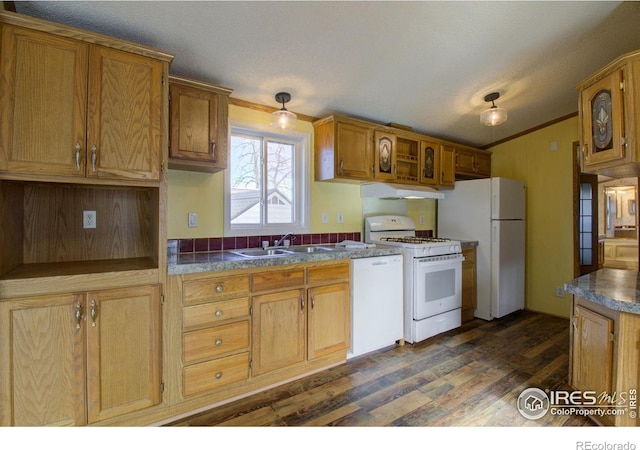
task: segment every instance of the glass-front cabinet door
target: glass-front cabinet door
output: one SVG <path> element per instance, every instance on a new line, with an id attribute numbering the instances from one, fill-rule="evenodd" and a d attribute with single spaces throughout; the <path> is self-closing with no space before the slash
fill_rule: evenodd
<path id="1" fill-rule="evenodd" d="M 583 168 L 624 159 L 626 146 L 624 125 L 623 70 L 618 70 L 588 87 L 581 93 L 582 125 L 582 138 Z"/>
<path id="2" fill-rule="evenodd" d="M 420 184 L 431 185 L 438 185 L 439 165 L 439 144 L 426 141 L 421 141 L 420 146 Z"/>
<path id="3" fill-rule="evenodd" d="M 374 134 L 374 178 L 380 180 L 395 180 L 397 167 L 396 158 L 396 136 L 392 134 L 376 130 Z"/>

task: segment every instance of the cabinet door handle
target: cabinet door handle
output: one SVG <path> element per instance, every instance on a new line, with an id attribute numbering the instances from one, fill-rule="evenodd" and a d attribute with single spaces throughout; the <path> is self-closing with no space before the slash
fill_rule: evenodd
<path id="1" fill-rule="evenodd" d="M 311 300 L 311 305 L 312 311 L 315 307 L 315 295 L 312 295 Z"/>
<path id="2" fill-rule="evenodd" d="M 304 296 L 301 292 L 300 295 L 301 312 L 303 309 L 304 311 L 305 303 Z"/>
<path id="3" fill-rule="evenodd" d="M 76 302 L 75 309 L 76 329 L 80 329 L 81 328 L 82 314 L 82 303 L 79 301 Z"/>
<path id="4" fill-rule="evenodd" d="M 214 140 L 211 140 L 210 147 L 211 155 L 215 160 L 215 156 L 216 144 Z"/>
<path id="5" fill-rule="evenodd" d="M 339 164 L 339 172 L 341 173 L 343 172 L 344 164 L 344 163 L 343 159 L 340 159 Z"/>
<path id="6" fill-rule="evenodd" d="M 97 154 L 97 148 L 94 144 L 91 149 L 91 162 L 92 172 L 96 173 Z"/>
<path id="7" fill-rule="evenodd" d="M 578 331 L 577 323 L 578 319 L 578 317 L 577 315 L 573 317 L 572 322 L 573 327 L 576 332 Z"/>
<path id="8" fill-rule="evenodd" d="M 98 313 L 97 308 L 97 304 L 94 298 L 91 303 L 91 308 L 90 312 L 92 323 L 92 327 L 95 327 L 96 325 L 96 321 Z"/>
<path id="9" fill-rule="evenodd" d="M 75 146 L 75 163 L 77 172 L 80 172 L 81 168 L 80 164 L 81 158 L 81 147 L 80 143 L 77 143 Z"/>

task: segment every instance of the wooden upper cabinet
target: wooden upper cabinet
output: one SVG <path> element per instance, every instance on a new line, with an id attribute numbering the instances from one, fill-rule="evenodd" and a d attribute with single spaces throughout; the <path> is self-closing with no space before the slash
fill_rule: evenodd
<path id="1" fill-rule="evenodd" d="M 228 100 L 231 90 L 196 81 L 170 75 L 170 131 L 169 168 L 213 173 L 227 168 L 228 148 L 229 143 L 228 130 Z"/>
<path id="2" fill-rule="evenodd" d="M 455 160 L 456 154 L 455 147 L 444 145 L 440 145 L 440 169 L 438 186 L 445 187 L 454 187 L 455 181 Z"/>
<path id="3" fill-rule="evenodd" d="M 614 71 L 614 72 L 583 90 L 580 95 L 580 108 L 581 114 L 583 164 L 585 168 L 624 159 L 626 147 L 625 142 L 624 104 L 623 97 L 624 69 Z"/>
<path id="4" fill-rule="evenodd" d="M 131 179 L 156 181 L 160 179 L 162 154 L 162 110 L 164 65 L 159 61 L 146 57 L 118 50 L 92 45 L 90 52 L 87 154 L 86 173 L 88 177 L 111 179 Z"/>
<path id="5" fill-rule="evenodd" d="M 419 180 L 420 184 L 437 186 L 440 178 L 440 144 L 427 141 L 420 141 L 420 165 Z"/>
<path id="6" fill-rule="evenodd" d="M 41 175 L 84 176 L 86 137 L 87 73 L 89 48 L 86 43 L 37 31 L 9 25 L 1 25 L 2 39 L 0 56 L 0 171 Z"/>
<path id="7" fill-rule="evenodd" d="M 165 90 L 163 78 L 171 58 L 165 55 L 154 57 L 152 51 L 136 51 L 135 44 L 123 45 L 122 41 L 114 40 L 114 48 L 106 46 L 109 38 L 103 37 L 98 46 L 95 35 L 78 30 L 66 31 L 60 26 L 37 24 L 38 31 L 27 27 L 32 19 L 21 19 L 25 27 L 0 22 L 1 38 L 0 55 L 0 172 L 42 177 L 86 178 L 113 180 L 160 181 L 163 155 L 163 127 Z M 16 20 L 6 13 L 0 16 L 1 22 Z"/>
<path id="8" fill-rule="evenodd" d="M 374 135 L 374 171 L 373 175 L 374 179 L 384 181 L 395 181 L 397 170 L 397 153 L 396 136 L 393 134 L 375 130 Z"/>
<path id="9" fill-rule="evenodd" d="M 491 167 L 491 153 L 487 151 L 476 149 L 456 147 L 456 166 L 455 170 L 457 179 L 483 178 L 490 177 Z"/>
<path id="10" fill-rule="evenodd" d="M 315 179 L 319 181 L 336 179 L 361 181 L 366 180 L 371 180 L 373 175 L 373 127 L 364 122 L 337 116 L 331 116 L 314 123 L 315 159 Z"/>

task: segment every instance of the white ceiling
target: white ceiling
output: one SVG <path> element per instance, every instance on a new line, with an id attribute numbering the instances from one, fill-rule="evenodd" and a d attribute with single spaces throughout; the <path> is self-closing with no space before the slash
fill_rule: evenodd
<path id="1" fill-rule="evenodd" d="M 175 53 L 171 72 L 234 89 L 232 97 L 278 108 L 274 94 L 285 90 L 293 95 L 287 109 L 318 118 L 333 113 L 341 113 L 381 123 L 393 122 L 411 126 L 415 131 L 476 146 L 489 144 L 578 111 L 576 84 L 619 55 L 640 48 L 640 2 L 578 1 L 509 2 L 371 1 L 352 2 L 334 1 L 231 1 L 37 2 L 17 1 L 18 12 L 141 43 Z M 489 106 L 482 98 L 495 90 L 502 96 L 495 103 L 509 112 L 508 122 L 497 127 L 484 127 L 478 122 L 481 111 Z"/>

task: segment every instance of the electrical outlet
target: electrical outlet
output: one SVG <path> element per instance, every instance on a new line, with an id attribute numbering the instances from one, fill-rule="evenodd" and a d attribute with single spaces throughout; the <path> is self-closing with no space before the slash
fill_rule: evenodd
<path id="1" fill-rule="evenodd" d="M 423 225 L 424 225 L 425 221 L 425 220 L 424 216 L 420 216 L 419 219 L 420 224 Z"/>
<path id="2" fill-rule="evenodd" d="M 328 216 L 327 212 L 322 212 L 322 216 L 321 220 L 323 224 L 327 224 L 328 222 Z"/>
<path id="3" fill-rule="evenodd" d="M 188 227 L 193 228 L 197 227 L 198 225 L 198 214 L 194 212 L 190 212 L 192 213 L 188 213 Z"/>
<path id="4" fill-rule="evenodd" d="M 340 213 L 337 213 L 337 223 L 339 224 L 343 224 L 344 222 L 344 217 L 342 212 L 338 212 Z"/>
<path id="5" fill-rule="evenodd" d="M 83 211 L 83 228 L 86 229 L 95 229 L 97 224 L 96 221 L 97 217 L 96 216 L 96 211 Z"/>
<path id="6" fill-rule="evenodd" d="M 564 288 L 560 286 L 556 286 L 555 289 L 555 293 L 556 297 L 563 298 L 564 298 L 565 294 Z"/>

